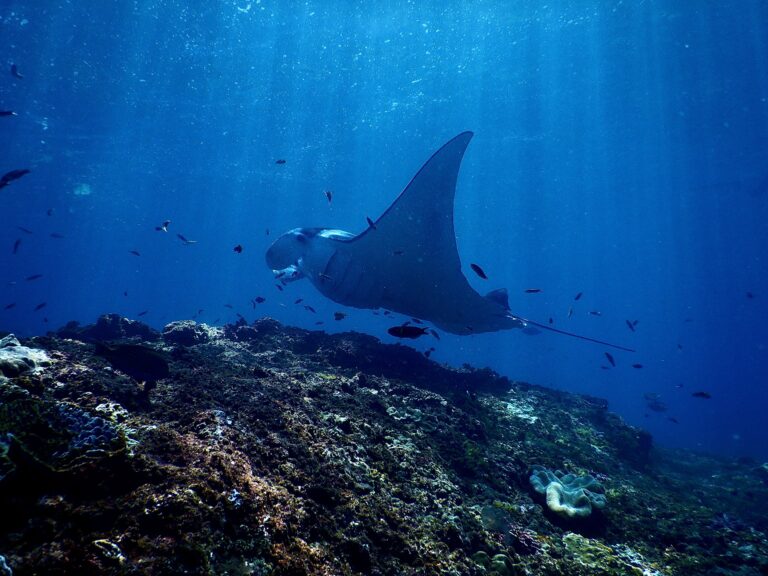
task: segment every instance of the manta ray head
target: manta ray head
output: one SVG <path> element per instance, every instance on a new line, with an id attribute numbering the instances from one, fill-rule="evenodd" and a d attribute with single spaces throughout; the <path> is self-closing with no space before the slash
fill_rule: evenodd
<path id="1" fill-rule="evenodd" d="M 266 260 L 269 267 L 274 271 L 286 269 L 288 267 L 297 264 L 300 258 L 304 256 L 309 248 L 310 241 L 317 236 L 322 230 L 321 228 L 295 228 L 283 234 L 271 245 L 266 254 Z"/>

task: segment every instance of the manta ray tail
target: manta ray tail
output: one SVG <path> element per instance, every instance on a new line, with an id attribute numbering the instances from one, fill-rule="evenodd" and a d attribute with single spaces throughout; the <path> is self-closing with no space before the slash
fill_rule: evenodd
<path id="1" fill-rule="evenodd" d="M 542 329 L 568 336 L 618 349 L 629 352 L 635 352 L 636 350 L 589 337 L 554 328 L 554 327 L 520 317 L 516 316 L 509 316 L 512 318 L 523 323 L 535 326 Z"/>

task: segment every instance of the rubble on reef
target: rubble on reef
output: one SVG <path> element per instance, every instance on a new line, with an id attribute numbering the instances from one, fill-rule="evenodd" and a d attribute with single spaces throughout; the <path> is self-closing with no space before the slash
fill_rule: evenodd
<path id="1" fill-rule="evenodd" d="M 609 412 L 604 401 L 511 381 L 490 371 L 440 366 L 409 347 L 385 344 L 357 332 L 332 335 L 286 327 L 271 319 L 216 328 L 187 321 L 170 324 L 161 332 L 112 314 L 87 327 L 71 323 L 57 333 L 22 341 L 26 355 L 46 360 L 24 370 L 8 369 L 0 379 L 0 573 L 18 576 L 41 574 L 417 575 L 768 575 L 768 489 L 758 465 L 654 448 L 648 435 Z M 604 491 L 605 505 L 586 517 L 569 518 L 550 512 L 528 479 L 537 470 L 557 470 L 556 479 L 589 478 Z M 168 359 L 170 374 L 148 389 L 95 352 L 94 340 L 151 348 Z"/>

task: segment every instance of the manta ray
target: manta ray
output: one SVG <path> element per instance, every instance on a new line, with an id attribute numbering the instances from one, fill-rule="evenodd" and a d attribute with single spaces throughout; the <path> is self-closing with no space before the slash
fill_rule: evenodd
<path id="1" fill-rule="evenodd" d="M 267 265 L 283 283 L 306 278 L 326 297 L 342 305 L 365 309 L 384 309 L 428 321 L 445 332 L 464 335 L 532 326 L 624 350 L 630 349 L 561 330 L 517 316 L 510 311 L 507 290 L 498 288 L 483 296 L 474 290 L 463 273 L 454 230 L 454 200 L 460 164 L 473 133 L 463 132 L 449 141 L 431 156 L 387 210 L 375 221 L 368 219 L 368 227 L 359 234 L 329 228 L 296 228 L 282 234 L 266 252 Z"/>

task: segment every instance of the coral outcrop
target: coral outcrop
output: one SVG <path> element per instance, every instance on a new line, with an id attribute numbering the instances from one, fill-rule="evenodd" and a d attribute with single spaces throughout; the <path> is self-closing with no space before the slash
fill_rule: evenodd
<path id="1" fill-rule="evenodd" d="M 542 466 L 534 466 L 529 481 L 536 492 L 545 495 L 547 507 L 554 513 L 567 519 L 580 518 L 585 518 L 591 515 L 594 509 L 603 509 L 607 503 L 603 487 L 595 478 L 588 474 L 578 476 L 573 474 L 566 474 L 558 470 L 554 472 Z"/>
<path id="2" fill-rule="evenodd" d="M 440 366 L 408 347 L 383 345 L 374 338 L 354 333 L 331 335 L 285 327 L 269 319 L 214 328 L 189 322 L 171 324 L 162 334 L 112 315 L 93 326 L 69 326 L 58 333 L 23 341 L 24 347 L 44 352 L 49 362 L 0 380 L 0 554 L 0 574 L 134 574 L 333 575 L 618 575 L 622 574 L 759 576 L 768 573 L 768 489 L 755 465 L 654 448 L 646 434 L 623 423 L 599 399 L 556 392 L 501 377 L 487 370 Z M 599 526 L 559 525 L 528 482 L 533 465 L 540 465 L 564 487 L 589 476 L 603 487 L 607 501 Z M 139 346 L 167 357 L 170 371 L 149 390 L 96 352 L 94 334 L 113 334 L 126 355 Z M 599 495 L 593 482 L 580 487 Z"/>

